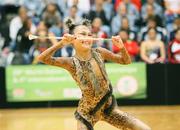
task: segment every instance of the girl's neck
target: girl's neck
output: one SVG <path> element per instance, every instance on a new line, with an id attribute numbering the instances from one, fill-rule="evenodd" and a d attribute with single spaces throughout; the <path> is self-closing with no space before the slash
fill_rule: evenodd
<path id="1" fill-rule="evenodd" d="M 156 39 L 149 39 L 150 42 L 154 42 L 158 40 Z"/>
<path id="2" fill-rule="evenodd" d="M 89 51 L 76 51 L 75 57 L 82 61 L 87 61 L 91 59 L 92 57 L 91 50 L 87 50 Z"/>

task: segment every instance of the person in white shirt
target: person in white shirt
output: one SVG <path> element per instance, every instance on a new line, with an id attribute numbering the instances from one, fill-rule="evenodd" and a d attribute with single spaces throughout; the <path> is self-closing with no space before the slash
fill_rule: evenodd
<path id="1" fill-rule="evenodd" d="M 67 5 L 69 8 L 73 5 L 77 5 L 79 10 L 85 13 L 88 13 L 89 12 L 91 7 L 90 4 L 90 0 L 67 0 Z"/>
<path id="2" fill-rule="evenodd" d="M 180 1 L 178 0 L 164 0 L 166 9 L 166 13 L 169 13 L 180 14 Z"/>
<path id="3" fill-rule="evenodd" d="M 9 33 L 12 42 L 10 44 L 10 48 L 13 50 L 15 46 L 15 42 L 17 35 L 17 34 L 19 30 L 22 26 L 24 21 L 28 18 L 27 13 L 27 9 L 25 7 L 21 6 L 18 11 L 18 16 L 15 17 L 11 20 L 9 30 L 10 35 Z M 31 31 L 33 34 L 36 30 L 36 27 L 33 25 L 32 24 Z"/>

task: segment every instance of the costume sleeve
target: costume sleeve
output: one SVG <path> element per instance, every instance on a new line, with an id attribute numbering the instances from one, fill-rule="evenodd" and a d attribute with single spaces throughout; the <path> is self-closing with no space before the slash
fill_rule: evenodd
<path id="1" fill-rule="evenodd" d="M 125 64 L 130 64 L 131 62 L 130 56 L 129 55 L 126 49 L 124 48 L 122 48 L 118 54 L 114 54 L 114 53 L 104 48 L 99 47 L 98 49 L 100 53 L 104 60 L 111 61 L 116 63 Z"/>

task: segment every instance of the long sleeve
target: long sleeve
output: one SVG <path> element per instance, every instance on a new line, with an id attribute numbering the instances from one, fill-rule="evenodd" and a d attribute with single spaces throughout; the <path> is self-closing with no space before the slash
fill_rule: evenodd
<path id="1" fill-rule="evenodd" d="M 38 60 L 46 64 L 56 66 L 61 67 L 69 71 L 71 70 L 72 66 L 72 62 L 70 57 L 53 57 L 54 54 L 58 49 L 63 47 L 64 46 L 60 43 L 58 43 L 49 48 L 38 56 Z"/>
<path id="2" fill-rule="evenodd" d="M 104 48 L 99 47 L 98 49 L 100 52 L 104 60 L 112 61 L 113 62 L 123 64 L 130 64 L 131 63 L 131 59 L 126 49 L 124 48 L 121 49 L 119 53 L 120 54 L 115 54 L 112 52 Z"/>
<path id="3" fill-rule="evenodd" d="M 16 17 L 13 19 L 12 20 L 10 23 L 9 32 L 10 30 L 10 38 L 13 40 L 15 40 L 19 29 L 23 26 L 22 25 L 21 21 L 19 17 Z"/>

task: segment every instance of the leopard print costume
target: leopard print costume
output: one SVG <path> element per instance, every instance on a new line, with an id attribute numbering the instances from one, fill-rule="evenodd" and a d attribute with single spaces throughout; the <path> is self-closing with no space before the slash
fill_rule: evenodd
<path id="1" fill-rule="evenodd" d="M 121 48 L 121 53 L 117 55 L 107 50 L 102 48 L 92 49 L 91 54 L 92 52 L 92 57 L 90 60 L 84 61 L 79 60 L 77 57 L 60 57 L 56 58 L 52 56 L 58 49 L 62 47 L 62 44 L 56 44 L 45 51 L 41 55 L 41 61 L 47 64 L 64 68 L 64 69 L 68 70 L 80 88 L 82 92 L 82 98 L 80 99 L 78 107 L 75 113 L 75 116 L 78 122 L 78 130 L 93 130 L 93 126 L 100 120 L 105 121 L 118 128 L 122 130 L 150 130 L 149 127 L 139 120 L 128 114 L 117 109 L 116 101 L 112 93 L 112 87 L 110 82 L 107 76 L 104 65 L 104 59 L 113 61 L 113 62 L 125 64 L 130 58 L 125 48 Z"/>
<path id="2" fill-rule="evenodd" d="M 131 129 L 135 130 L 136 129 L 134 124 L 141 121 L 136 119 L 132 116 L 126 113 L 122 113 L 116 109 L 114 108 L 118 105 L 116 105 L 116 101 L 113 95 L 112 94 L 112 87 L 106 73 L 104 63 L 98 49 L 93 49 L 92 52 L 92 58 L 91 60 L 95 60 L 99 66 L 100 69 L 102 74 L 102 77 L 100 77 L 96 76 L 94 72 L 93 67 L 90 60 L 87 61 L 82 61 L 75 57 L 73 57 L 73 62 L 76 70 L 74 74 L 72 75 L 75 80 L 80 88 L 82 92 L 82 98 L 80 99 L 78 107 L 76 112 L 75 113 L 75 118 L 85 125 L 85 126 L 80 128 L 83 130 L 93 130 L 93 126 L 100 120 L 106 121 L 120 129 L 125 130 Z"/>

